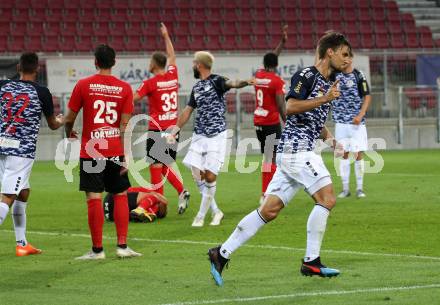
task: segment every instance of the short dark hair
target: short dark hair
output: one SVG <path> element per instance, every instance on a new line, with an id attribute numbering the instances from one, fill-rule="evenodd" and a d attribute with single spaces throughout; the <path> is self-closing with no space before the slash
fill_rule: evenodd
<path id="1" fill-rule="evenodd" d="M 276 68 L 278 65 L 278 57 L 275 53 L 271 52 L 266 54 L 265 54 L 263 59 L 263 63 L 265 68 Z"/>
<path id="2" fill-rule="evenodd" d="M 335 51 L 340 47 L 345 45 L 349 47 L 349 52 L 351 52 L 351 45 L 347 39 L 344 35 L 338 32 L 334 32 L 332 31 L 328 33 L 327 33 L 319 39 L 318 46 L 318 54 L 320 59 L 324 58 L 326 51 L 330 48 Z"/>
<path id="3" fill-rule="evenodd" d="M 23 73 L 33 73 L 37 71 L 39 64 L 39 59 L 37 54 L 33 52 L 26 52 L 21 55 L 19 61 L 19 71 Z"/>
<path id="4" fill-rule="evenodd" d="M 152 54 L 152 58 L 153 60 L 159 68 L 163 69 L 166 67 L 167 59 L 166 55 L 162 52 L 155 52 Z"/>
<path id="5" fill-rule="evenodd" d="M 94 53 L 96 61 L 98 67 L 102 69 L 108 69 L 112 68 L 115 64 L 115 60 L 116 54 L 114 49 L 109 46 L 105 44 L 100 44 L 102 45 L 97 46 Z"/>

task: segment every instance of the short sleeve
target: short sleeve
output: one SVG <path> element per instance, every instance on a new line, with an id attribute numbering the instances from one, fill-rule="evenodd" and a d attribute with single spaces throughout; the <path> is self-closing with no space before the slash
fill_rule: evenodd
<path id="1" fill-rule="evenodd" d="M 169 65 L 168 68 L 167 72 L 176 77 L 177 79 L 178 77 L 178 71 L 177 66 L 173 65 Z"/>
<path id="2" fill-rule="evenodd" d="M 364 73 L 362 71 L 358 71 L 358 76 L 359 74 L 358 81 L 358 87 L 362 97 L 363 97 L 370 94 L 369 87 L 367 80 Z"/>
<path id="3" fill-rule="evenodd" d="M 75 86 L 73 90 L 68 104 L 68 108 L 77 113 L 79 112 L 82 107 L 81 85 L 81 82 L 78 82 Z"/>
<path id="4" fill-rule="evenodd" d="M 298 71 L 292 76 L 291 81 L 291 85 L 288 93 L 286 97 L 286 101 L 291 98 L 299 100 L 306 100 L 309 94 L 310 89 L 308 80 L 304 74 L 304 71 Z"/>
<path id="5" fill-rule="evenodd" d="M 214 78 L 213 81 L 215 85 L 216 90 L 221 94 L 223 94 L 229 90 L 229 89 L 226 85 L 226 83 L 229 79 L 225 77 L 221 76 L 218 76 Z"/>
<path id="6" fill-rule="evenodd" d="M 284 95 L 285 93 L 285 82 L 281 79 L 277 79 L 277 82 L 275 84 L 275 94 L 278 95 Z"/>
<path id="7" fill-rule="evenodd" d="M 132 114 L 134 109 L 133 100 L 133 92 L 130 86 L 128 84 L 126 88 L 127 92 L 125 99 L 124 104 L 122 108 L 122 113 L 125 114 Z"/>
<path id="8" fill-rule="evenodd" d="M 143 82 L 140 87 L 136 90 L 137 93 L 141 98 L 147 95 L 152 91 L 151 86 L 151 82 L 149 79 L 144 81 Z"/>
<path id="9" fill-rule="evenodd" d="M 189 106 L 195 109 L 196 107 L 197 109 L 197 105 L 194 94 L 194 88 L 191 93 L 190 98 L 187 104 Z"/>
<path id="10" fill-rule="evenodd" d="M 46 118 L 47 117 L 52 116 L 54 113 L 54 108 L 52 95 L 48 89 L 44 87 L 39 87 L 38 90 L 38 95 L 40 100 L 42 104 L 42 110 Z"/>

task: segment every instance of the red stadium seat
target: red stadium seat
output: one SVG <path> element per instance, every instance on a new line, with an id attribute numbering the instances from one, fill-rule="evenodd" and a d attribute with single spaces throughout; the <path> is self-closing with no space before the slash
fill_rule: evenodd
<path id="1" fill-rule="evenodd" d="M 299 42 L 296 34 L 293 35 L 289 34 L 289 38 L 286 43 L 285 46 L 285 48 L 291 50 L 295 50 L 299 49 L 300 40 Z M 270 45 L 274 45 L 275 41 Z"/>
<path id="2" fill-rule="evenodd" d="M 282 8 L 283 6 L 283 4 L 281 0 L 270 0 L 272 1 L 267 1 L 267 3 L 266 4 L 268 8 L 272 10 L 272 9 L 276 9 L 278 10 Z"/>
<path id="3" fill-rule="evenodd" d="M 231 10 L 226 10 L 223 15 L 223 18 L 224 22 L 229 22 L 227 23 L 234 22 L 239 19 L 238 18 L 237 10 L 233 9 L 229 9 Z"/>
<path id="4" fill-rule="evenodd" d="M 175 7 L 178 8 L 180 9 L 178 10 L 187 10 L 192 8 L 192 3 L 190 1 L 186 0 L 175 0 Z"/>
<path id="5" fill-rule="evenodd" d="M 245 113 L 253 113 L 255 109 L 255 96 L 253 93 L 247 92 L 243 92 L 239 94 L 239 96 L 242 108 L 243 109 Z"/>
<path id="6" fill-rule="evenodd" d="M 207 20 L 214 22 L 221 22 L 223 19 L 223 17 L 220 11 L 221 10 L 216 10 L 212 9 L 207 12 L 205 10 L 205 13 Z"/>
<path id="7" fill-rule="evenodd" d="M 250 22 L 237 22 L 236 25 L 238 33 L 242 34 L 243 35 L 250 35 L 252 32 L 252 26 Z"/>
<path id="8" fill-rule="evenodd" d="M 378 21 L 374 23 L 373 29 L 376 34 L 387 34 L 388 32 L 387 27 L 383 21 Z"/>
<path id="9" fill-rule="evenodd" d="M 9 51 L 18 53 L 23 51 L 25 47 L 24 44 L 24 36 L 22 37 L 14 37 L 14 39 L 10 40 L 8 40 L 7 45 L 8 52 Z"/>
<path id="10" fill-rule="evenodd" d="M 41 36 L 29 36 L 25 42 L 25 48 L 27 51 L 38 52 L 42 50 Z"/>
<path id="11" fill-rule="evenodd" d="M 14 2 L 12 1 L 0 1 L 0 9 L 6 9 L 11 10 L 13 8 L 14 4 Z"/>
<path id="12" fill-rule="evenodd" d="M 375 37 L 376 43 L 376 47 L 381 49 L 385 49 L 389 47 L 389 41 L 388 34 L 376 34 Z"/>
<path id="13" fill-rule="evenodd" d="M 111 19 L 112 11 L 111 9 L 107 8 L 100 8 L 96 11 L 96 15 L 95 20 L 100 21 L 109 20 Z"/>
<path id="14" fill-rule="evenodd" d="M 345 22 L 345 30 L 342 32 L 349 36 L 354 35 L 359 35 L 357 34 L 361 31 L 357 28 L 357 26 L 356 22 Z"/>
<path id="15" fill-rule="evenodd" d="M 356 22 L 358 20 L 357 15 L 357 13 L 355 9 L 353 8 L 354 9 L 348 8 L 350 9 L 344 9 L 343 12 L 343 20 L 345 20 L 347 22 Z"/>
<path id="16" fill-rule="evenodd" d="M 221 45 L 222 49 L 226 50 L 230 50 L 243 49 L 242 47 L 241 49 L 242 44 L 241 42 L 237 42 L 235 34 L 234 36 L 230 35 L 225 35 L 227 36 L 223 36 L 221 40 Z M 249 38 L 248 45 L 247 43 L 247 48 L 249 48 L 250 44 L 250 40 L 249 36 L 244 36 L 248 38 Z"/>
<path id="17" fill-rule="evenodd" d="M 174 0 L 163 0 L 159 1 L 160 3 L 160 8 L 166 10 L 171 10 L 175 8 L 176 6 L 176 4 Z"/>
<path id="18" fill-rule="evenodd" d="M 177 22 L 187 22 L 191 20 L 192 18 L 192 14 L 190 10 L 189 9 L 185 9 L 183 10 L 179 10 L 179 13 L 176 15 L 175 16 Z"/>
<path id="19" fill-rule="evenodd" d="M 142 47 L 142 44 L 138 35 L 133 35 L 135 36 L 128 36 L 127 39 L 126 46 L 126 50 L 130 52 L 140 52 L 144 51 Z"/>
<path id="20" fill-rule="evenodd" d="M 265 10 L 266 8 L 266 0 L 251 0 L 251 5 L 249 6 L 257 10 Z"/>
<path id="21" fill-rule="evenodd" d="M 402 35 L 397 35 L 397 34 L 395 35 L 391 35 L 391 42 L 390 40 L 391 48 L 397 49 L 406 47 L 405 46 L 405 37 L 402 33 Z"/>
<path id="22" fill-rule="evenodd" d="M 257 23 L 264 23 L 268 18 L 268 17 L 265 10 L 254 10 L 252 16 L 252 20 L 253 20 Z"/>
<path id="23" fill-rule="evenodd" d="M 58 22 L 62 21 L 63 17 L 63 14 L 61 9 L 51 9 L 47 11 L 46 10 L 45 21 L 50 22 Z"/>
<path id="24" fill-rule="evenodd" d="M 328 19 L 327 10 L 314 10 L 314 18 L 315 22 L 320 23 L 325 23 Z"/>
<path id="25" fill-rule="evenodd" d="M 196 22 L 192 22 L 190 25 L 189 32 L 191 35 L 204 35 L 205 33 L 205 29 L 204 22 L 200 21 Z"/>
<path id="26" fill-rule="evenodd" d="M 74 9 L 65 9 L 63 14 L 62 17 L 63 21 L 66 22 L 77 22 L 79 18 L 80 13 L 78 9 L 72 8 Z"/>
<path id="27" fill-rule="evenodd" d="M 162 22 L 167 23 L 171 23 L 177 20 L 176 14 L 174 10 L 164 10 L 160 12 L 159 19 L 157 19 L 161 21 Z M 151 18 L 150 20 L 152 20 Z"/>
<path id="28" fill-rule="evenodd" d="M 269 32 L 267 28 L 265 23 L 255 23 L 252 29 L 252 33 L 255 35 L 267 35 L 268 31 Z"/>
<path id="29" fill-rule="evenodd" d="M 396 12 L 387 12 L 387 20 L 391 22 L 399 22 L 401 21 L 401 17 L 399 12 L 398 11 Z"/>
<path id="30" fill-rule="evenodd" d="M 90 23 L 94 21 L 96 17 L 95 16 L 95 11 L 92 9 L 83 9 L 82 8 L 81 13 L 79 16 L 79 21 L 82 22 L 86 22 Z"/>
<path id="31" fill-rule="evenodd" d="M 239 13 L 239 19 L 237 19 L 241 22 L 250 22 L 252 19 L 253 18 L 251 12 L 250 7 L 245 8 L 247 9 L 241 9 Z"/>
<path id="32" fill-rule="evenodd" d="M 417 33 L 406 33 L 406 47 L 409 48 L 419 48 L 420 46 L 419 38 L 418 37 Z"/>
<path id="33" fill-rule="evenodd" d="M 206 35 L 219 36 L 221 31 L 220 28 L 220 23 L 216 22 L 208 22 L 204 24 L 205 30 Z"/>
<path id="34" fill-rule="evenodd" d="M 356 49 L 361 48 L 362 48 L 362 45 L 361 40 L 357 34 L 347 34 L 348 39 L 352 47 Z"/>
<path id="35" fill-rule="evenodd" d="M 279 22 L 284 20 L 284 18 L 283 11 L 280 9 L 276 9 L 274 8 L 267 12 L 267 21 L 277 21 Z"/>
<path id="36" fill-rule="evenodd" d="M 386 18 L 384 9 L 380 7 L 378 8 L 376 8 L 372 9 L 371 18 L 377 22 L 377 21 L 384 22 Z"/>
<path id="37" fill-rule="evenodd" d="M 33 23 L 29 23 L 27 29 L 27 35 L 30 36 L 36 36 L 41 37 L 41 33 L 43 32 L 44 28 L 44 24 L 41 22 L 31 22 Z"/>
<path id="38" fill-rule="evenodd" d="M 129 7 L 129 3 L 128 1 L 112 0 L 112 2 L 111 7 L 118 10 L 120 9 L 123 10 L 127 10 Z"/>
<path id="39" fill-rule="evenodd" d="M 126 9 L 120 9 L 113 11 L 113 12 L 110 17 L 112 22 L 123 22 L 127 21 L 129 17 Z"/>
<path id="40" fill-rule="evenodd" d="M 300 43 L 298 46 L 299 49 L 304 50 L 311 50 L 315 48 L 316 41 L 313 35 L 302 35 L 300 39 Z"/>
<path id="41" fill-rule="evenodd" d="M 64 3 L 64 8 L 67 9 L 79 9 L 80 5 L 80 0 L 65 0 Z M 50 7 L 50 5 L 47 6 Z"/>
<path id="42" fill-rule="evenodd" d="M 43 44 L 42 45 L 43 50 L 47 52 L 56 52 L 60 50 L 60 45 L 59 40 L 57 36 L 53 36 L 49 37 L 45 37 L 45 40 Z"/>
<path id="43" fill-rule="evenodd" d="M 394 34 L 403 34 L 405 31 L 402 27 L 400 22 L 390 22 L 387 27 L 389 32 L 389 33 Z"/>
<path id="44" fill-rule="evenodd" d="M 62 36 L 60 46 L 60 51 L 65 52 L 73 52 L 75 47 L 75 36 L 67 35 L 66 36 Z"/>
<path id="45" fill-rule="evenodd" d="M 10 22 L 6 22 L 1 19 L 0 20 L 0 35 L 5 36 L 7 36 L 8 32 L 9 34 L 11 30 L 11 26 Z"/>
<path id="46" fill-rule="evenodd" d="M 98 23 L 94 23 L 94 35 L 99 36 L 109 36 L 110 34 L 110 30 L 109 23 L 105 22 L 96 22 Z"/>
<path id="47" fill-rule="evenodd" d="M 156 10 L 160 10 L 160 1 L 152 1 L 148 0 L 150 1 L 143 1 L 142 9 L 143 8 L 147 10 L 152 10 L 152 9 Z"/>
<path id="48" fill-rule="evenodd" d="M 206 49 L 209 50 L 213 50 L 211 51 L 217 50 L 221 50 L 222 48 L 219 40 L 219 36 L 208 36 L 206 40 Z"/>
<path id="49" fill-rule="evenodd" d="M 329 11 L 332 13 L 335 11 L 339 11 L 342 9 L 340 8 L 345 9 L 345 8 L 342 3 L 342 1 L 338 0 L 331 0 L 333 1 L 329 1 L 328 4 Z M 353 7 L 354 9 L 354 4 Z"/>
<path id="50" fill-rule="evenodd" d="M 368 33 L 363 33 L 361 36 L 361 42 L 362 48 L 369 49 L 371 49 L 375 47 L 375 45 L 374 40 L 372 34 Z"/>
<path id="51" fill-rule="evenodd" d="M 315 29 L 312 23 L 302 23 L 299 29 L 300 33 L 302 33 L 304 35 L 312 35 L 312 34 L 315 30 Z"/>
<path id="52" fill-rule="evenodd" d="M 294 9 L 298 6 L 297 5 L 296 1 L 288 0 L 282 0 L 282 7 L 286 9 Z"/>
<path id="53" fill-rule="evenodd" d="M 361 36 L 366 35 L 371 35 L 373 32 L 373 26 L 372 28 L 371 24 L 360 23 L 359 26 L 359 31 L 361 35 Z"/>
<path id="54" fill-rule="evenodd" d="M 206 45 L 205 38 L 203 35 L 194 35 L 196 36 L 191 36 L 190 43 L 190 49 L 196 51 L 202 50 L 206 49 Z"/>
<path id="55" fill-rule="evenodd" d="M 328 7 L 328 5 L 327 7 L 328 1 L 322 1 L 316 0 L 318 1 L 314 1 L 314 10 L 317 11 L 326 11 Z"/>
<path id="56" fill-rule="evenodd" d="M 30 0 L 23 0 L 19 1 L 14 1 L 14 8 L 19 9 L 27 9 L 29 8 L 31 4 Z"/>
<path id="57" fill-rule="evenodd" d="M 227 109 L 228 114 L 229 113 L 236 113 L 236 92 L 229 92 L 227 93 L 226 93 L 225 97 Z"/>
<path id="58" fill-rule="evenodd" d="M 237 29 L 235 23 L 233 22 L 224 22 L 221 27 L 220 30 L 222 35 L 234 35 L 237 33 Z M 226 20 L 228 20 L 227 18 Z"/>
<path id="59" fill-rule="evenodd" d="M 176 35 L 175 38 L 174 46 L 177 51 L 186 51 L 190 50 L 190 46 L 187 35 Z"/>
<path id="60" fill-rule="evenodd" d="M 419 33 L 420 44 L 422 48 L 433 48 L 434 46 L 434 42 L 433 40 L 431 31 L 429 27 L 425 26 L 418 27 Z"/>
<path id="61" fill-rule="evenodd" d="M 108 0 L 95 0 L 96 2 L 96 6 L 99 10 L 104 9 L 108 10 L 112 9 L 112 1 Z"/>
<path id="62" fill-rule="evenodd" d="M 82 22 L 79 27 L 78 29 L 78 33 L 82 34 L 80 35 L 85 35 L 92 36 L 94 33 L 93 23 L 91 22 Z"/>
<path id="63" fill-rule="evenodd" d="M 408 101 L 408 105 L 411 110 L 416 110 L 422 107 L 422 99 L 418 91 L 418 88 L 405 88 L 404 91 L 406 98 L 407 96 Z"/>
<path id="64" fill-rule="evenodd" d="M 128 18 L 127 20 L 134 22 L 141 22 L 146 21 L 149 19 L 147 14 L 146 14 L 144 10 L 140 10 L 136 9 L 131 11 L 127 18 Z"/>
<path id="65" fill-rule="evenodd" d="M 257 50 L 266 50 L 270 48 L 267 41 L 266 35 L 255 35 L 251 41 L 251 45 L 252 49 Z"/>
<path id="66" fill-rule="evenodd" d="M 44 20 L 45 20 L 45 9 L 43 8 L 34 8 L 36 9 L 29 10 L 28 21 L 41 22 Z"/>
<path id="67" fill-rule="evenodd" d="M 113 36 L 112 35 L 110 44 L 112 48 L 114 48 L 116 52 L 120 52 L 125 50 L 126 48 L 126 46 L 124 36 L 118 35 L 117 36 Z"/>

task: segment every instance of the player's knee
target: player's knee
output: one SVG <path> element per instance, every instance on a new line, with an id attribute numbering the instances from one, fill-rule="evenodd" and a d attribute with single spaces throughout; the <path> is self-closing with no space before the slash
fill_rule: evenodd
<path id="1" fill-rule="evenodd" d="M 278 215 L 284 206 L 281 201 L 273 198 L 268 198 L 265 203 L 260 209 L 260 213 L 263 218 L 268 222 L 274 220 Z"/>
<path id="2" fill-rule="evenodd" d="M 331 210 L 336 204 L 336 197 L 333 195 L 329 195 L 325 196 L 323 201 L 324 201 L 323 203 L 327 208 Z"/>
<path id="3" fill-rule="evenodd" d="M 205 181 L 209 183 L 211 183 L 216 181 L 216 175 L 213 173 L 209 171 L 206 171 L 205 174 Z"/>

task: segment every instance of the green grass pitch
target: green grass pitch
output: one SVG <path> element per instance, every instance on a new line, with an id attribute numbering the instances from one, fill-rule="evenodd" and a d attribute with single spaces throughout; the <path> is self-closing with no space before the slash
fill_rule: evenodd
<path id="1" fill-rule="evenodd" d="M 78 177 L 70 184 L 65 181 L 62 173 L 50 162 L 35 163 L 31 179 L 32 191 L 28 213 L 28 240 L 45 251 L 41 256 L 15 258 L 15 240 L 10 216 L 0 229 L 0 304 L 50 305 L 55 304 L 238 304 L 353 304 L 360 305 L 383 304 L 440 304 L 440 151 L 436 150 L 418 151 L 390 151 L 381 153 L 386 165 L 380 174 L 367 174 L 365 178 L 365 191 L 368 197 L 360 201 L 353 197 L 338 202 L 329 219 L 322 252 L 323 262 L 342 271 L 340 277 L 329 279 L 302 277 L 299 272 L 300 260 L 304 254 L 306 221 L 314 202 L 302 191 L 275 221 L 262 229 L 247 245 L 234 253 L 228 269 L 224 271 L 225 287 L 216 287 L 209 273 L 209 265 L 206 254 L 208 248 L 225 240 L 242 217 L 257 207 L 260 193 L 260 173 L 240 174 L 233 170 L 219 175 L 216 200 L 226 215 L 221 227 L 191 228 L 191 223 L 199 207 L 200 197 L 188 171 L 180 165 L 187 188 L 193 193 L 189 210 L 182 216 L 177 215 L 177 197 L 170 185 L 166 184 L 166 193 L 171 202 L 167 218 L 151 224 L 129 224 L 130 247 L 145 254 L 140 259 L 118 260 L 115 255 L 115 231 L 113 223 L 106 223 L 104 227 L 106 260 L 95 262 L 78 262 L 73 258 L 83 254 L 91 247 L 87 223 L 87 210 L 83 194 L 78 191 Z M 326 165 L 334 175 L 333 162 L 330 154 L 325 154 Z M 336 193 L 341 189 L 339 177 L 332 175 Z M 253 156 L 248 161 L 258 161 L 261 157 Z M 354 172 L 350 179 L 354 189 Z"/>

